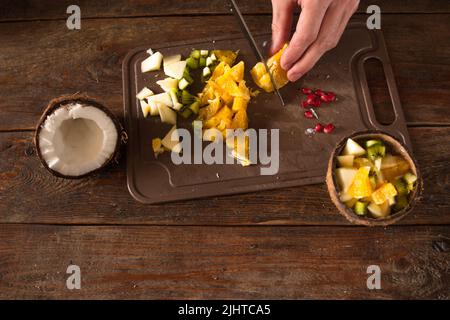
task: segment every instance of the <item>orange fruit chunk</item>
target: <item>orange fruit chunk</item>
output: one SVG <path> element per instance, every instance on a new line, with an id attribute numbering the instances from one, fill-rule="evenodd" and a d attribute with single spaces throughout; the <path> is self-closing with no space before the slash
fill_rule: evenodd
<path id="1" fill-rule="evenodd" d="M 279 51 L 267 60 L 267 65 L 273 78 L 275 85 L 278 89 L 284 86 L 289 82 L 286 71 L 282 69 L 280 62 L 282 54 L 287 47 L 287 43 Z M 250 72 L 254 81 L 259 87 L 267 92 L 272 92 L 274 89 L 269 75 L 263 63 L 259 62 L 252 68 Z"/>
<path id="2" fill-rule="evenodd" d="M 372 198 L 374 203 L 378 205 L 380 205 L 387 201 L 389 199 L 396 196 L 397 195 L 397 191 L 392 183 L 386 183 L 382 185 L 382 186 L 372 193 Z"/>
<path id="3" fill-rule="evenodd" d="M 234 81 L 239 82 L 243 80 L 244 78 L 244 74 L 245 66 L 243 61 L 240 61 L 239 63 L 234 66 L 230 69 L 230 74 Z"/>
<path id="4" fill-rule="evenodd" d="M 237 57 L 237 53 L 230 50 L 213 50 L 213 52 L 218 59 L 218 60 L 227 64 L 231 66 L 234 62 Z"/>
<path id="5" fill-rule="evenodd" d="M 246 130 L 248 127 L 248 121 L 247 114 L 245 110 L 239 110 L 234 116 L 232 122 L 232 128 L 235 129 L 241 129 Z"/>
<path id="6" fill-rule="evenodd" d="M 249 101 L 241 97 L 236 97 L 233 102 L 232 109 L 233 112 L 237 112 L 240 110 L 246 110 L 247 108 L 248 102 Z"/>
<path id="7" fill-rule="evenodd" d="M 372 186 L 370 182 L 369 177 L 370 167 L 362 167 L 358 169 L 358 170 L 351 185 L 350 186 L 348 191 L 347 194 L 354 198 L 359 198 L 370 197 L 372 193 Z"/>

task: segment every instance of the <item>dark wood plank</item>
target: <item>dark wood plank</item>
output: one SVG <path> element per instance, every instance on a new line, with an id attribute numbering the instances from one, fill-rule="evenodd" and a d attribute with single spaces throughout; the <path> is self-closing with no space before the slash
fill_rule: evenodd
<path id="1" fill-rule="evenodd" d="M 82 17 L 86 18 L 107 17 L 128 17 L 182 15 L 223 14 L 229 14 L 229 10 L 225 5 L 227 1 L 221 0 L 197 1 L 192 0 L 176 1 L 143 0 L 130 2 L 123 0 L 102 0 L 98 1 L 78 0 L 77 5 L 81 7 Z M 54 1 L 31 0 L 25 1 L 3 0 L 0 6 L 0 21 L 43 19 L 67 19 L 66 8 L 74 2 L 67 0 L 59 1 L 55 5 Z M 374 4 L 379 5 L 384 13 L 435 13 L 450 12 L 450 3 L 445 0 L 418 0 L 400 1 L 378 0 L 373 1 L 362 0 L 358 12 L 365 12 L 368 6 Z M 269 0 L 239 0 L 239 4 L 243 12 L 249 14 L 271 14 L 271 4 Z"/>
<path id="2" fill-rule="evenodd" d="M 93 298 L 98 299 L 256 299 L 299 299 L 303 298 L 348 299 L 404 299 L 413 298 L 450 299 L 450 227 L 393 227 L 386 229 L 331 227 L 294 228 L 290 227 L 232 227 L 228 228 L 208 227 L 83 227 L 23 225 L 0 225 L 0 298 L 65 299 Z M 81 270 L 81 290 L 69 291 L 66 287 L 66 270 L 69 264 L 77 264 Z M 367 290 L 368 265 L 378 265 L 381 270 L 381 290 Z"/>
<path id="3" fill-rule="evenodd" d="M 125 159 L 121 159 L 121 164 L 111 166 L 103 172 L 92 177 L 75 181 L 54 178 L 41 165 L 33 151 L 32 133 L 0 133 L 0 223 L 100 224 L 240 225 L 276 224 L 283 225 L 347 225 L 347 221 L 339 214 L 331 202 L 324 184 L 282 189 L 277 190 L 156 205 L 141 205 L 131 198 L 126 187 Z M 425 180 L 425 188 L 424 197 L 414 211 L 400 224 L 450 224 L 450 199 L 447 194 L 450 187 L 450 172 L 448 166 L 448 160 L 450 156 L 450 128 L 411 128 L 410 133 L 414 149 Z"/>
<path id="4" fill-rule="evenodd" d="M 122 93 L 121 62 L 128 51 L 138 46 L 182 40 L 186 40 L 217 36 L 241 34 L 232 16 L 209 17 L 190 17 L 187 29 L 183 32 L 176 31 L 187 27 L 184 18 L 111 19 L 89 20 L 84 23 L 81 31 L 68 31 L 62 21 L 15 23 L 3 23 L 0 29 L 0 54 L 4 62 L 0 76 L 2 95 L 0 102 L 0 130 L 29 129 L 34 127 L 43 109 L 50 99 L 61 94 L 81 91 L 103 100 L 118 115 L 122 114 Z M 450 123 L 450 115 L 446 110 L 450 96 L 450 51 L 446 44 L 450 28 L 447 15 L 389 15 L 383 17 L 383 26 L 407 120 L 412 123 Z M 260 17 L 250 16 L 249 22 L 255 32 L 270 32 L 270 17 Z M 168 32 L 161 32 L 162 28 Z"/>

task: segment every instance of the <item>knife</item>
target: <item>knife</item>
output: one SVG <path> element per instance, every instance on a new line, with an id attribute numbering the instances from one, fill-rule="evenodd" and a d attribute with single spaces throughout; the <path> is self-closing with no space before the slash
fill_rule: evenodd
<path id="1" fill-rule="evenodd" d="M 259 49 L 257 44 L 248 27 L 241 12 L 236 3 L 235 0 L 230 0 L 232 8 L 231 9 L 234 14 L 238 20 L 242 31 L 246 37 L 252 48 L 255 54 L 258 58 L 264 65 L 270 77 L 271 82 L 275 92 L 280 100 L 281 104 L 285 106 L 284 100 L 280 92 L 276 86 L 274 81 L 273 76 L 268 67 L 262 54 Z"/>

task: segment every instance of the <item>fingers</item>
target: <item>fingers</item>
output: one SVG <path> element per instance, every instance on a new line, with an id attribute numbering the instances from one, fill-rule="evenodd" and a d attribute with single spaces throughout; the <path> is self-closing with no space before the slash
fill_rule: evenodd
<path id="1" fill-rule="evenodd" d="M 299 20 L 297 24 L 296 30 L 292 38 L 281 59 L 281 65 L 284 70 L 289 70 L 296 61 L 304 54 L 307 49 L 316 39 L 321 27 L 321 23 L 329 5 L 329 1 L 315 1 L 313 2 L 306 2 L 302 9 Z"/>
<path id="2" fill-rule="evenodd" d="M 295 2 L 291 0 L 272 0 L 273 13 L 272 22 L 272 42 L 270 52 L 271 55 L 278 51 L 288 40 L 290 34 L 290 30 L 292 25 L 293 13 L 295 6 Z"/>
<path id="3" fill-rule="evenodd" d="M 334 48 L 338 43 L 352 14 L 356 11 L 359 1 L 348 0 L 348 5 L 342 7 L 342 2 L 338 3 L 334 2 L 328 9 L 323 19 L 321 27 L 316 39 L 297 62 L 289 69 L 287 74 L 290 81 L 296 81 L 311 69 L 317 62 L 324 53 Z"/>
<path id="4" fill-rule="evenodd" d="M 296 81 L 311 69 L 325 52 L 335 47 L 339 40 L 343 30 L 341 32 L 340 28 L 342 24 L 343 13 L 338 6 L 332 6 L 328 10 L 322 22 L 317 38 L 304 54 L 288 71 L 288 79 L 291 81 Z"/>

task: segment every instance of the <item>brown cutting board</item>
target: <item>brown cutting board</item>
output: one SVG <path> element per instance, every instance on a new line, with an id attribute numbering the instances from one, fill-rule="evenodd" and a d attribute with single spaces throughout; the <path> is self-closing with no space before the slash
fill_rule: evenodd
<path id="1" fill-rule="evenodd" d="M 155 92 L 162 92 L 155 80 L 166 78 L 162 71 L 142 74 L 139 65 L 148 55 L 145 48 L 138 48 L 128 54 L 123 63 L 124 107 L 127 133 L 129 137 L 127 148 L 127 180 L 129 191 L 136 200 L 145 203 L 158 203 L 179 200 L 248 192 L 323 182 L 330 153 L 339 140 L 357 131 L 372 129 L 383 130 L 398 138 L 410 147 L 408 134 L 385 44 L 381 31 L 369 31 L 362 23 L 349 25 L 337 47 L 322 58 L 312 71 L 298 82 L 289 84 L 280 90 L 287 104 L 283 108 L 274 94 L 262 93 L 250 101 L 248 109 L 250 129 L 280 129 L 279 174 L 268 176 L 260 175 L 260 164 L 244 167 L 239 165 L 173 164 L 169 153 L 165 153 L 156 159 L 152 152 L 151 142 L 154 137 L 163 137 L 172 126 L 161 123 L 159 117 L 144 118 L 135 95 L 146 85 Z M 370 58 L 379 59 L 382 63 L 392 101 L 395 120 L 390 126 L 383 126 L 376 121 L 364 71 L 364 62 Z M 165 55 L 176 54 L 189 55 L 192 49 L 222 49 L 239 50 L 238 60 L 245 61 L 247 85 L 257 89 L 249 74 L 250 68 L 257 62 L 245 38 L 202 39 L 201 41 L 185 43 L 169 43 L 151 48 L 155 51 L 160 51 Z M 304 118 L 300 102 L 304 97 L 298 90 L 302 87 L 319 88 L 337 93 L 338 100 L 331 104 L 323 104 L 317 110 L 321 123 L 333 123 L 337 129 L 331 134 L 305 135 L 305 130 L 314 126 L 317 121 Z M 191 129 L 192 118 L 187 121 L 178 116 L 178 127 Z M 262 49 L 270 39 L 270 34 L 255 37 Z"/>

